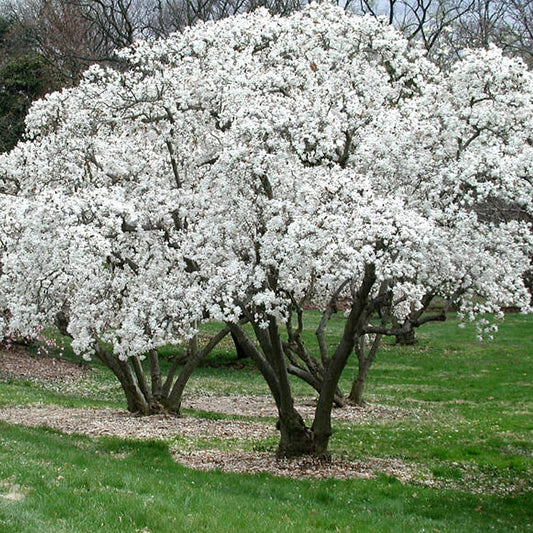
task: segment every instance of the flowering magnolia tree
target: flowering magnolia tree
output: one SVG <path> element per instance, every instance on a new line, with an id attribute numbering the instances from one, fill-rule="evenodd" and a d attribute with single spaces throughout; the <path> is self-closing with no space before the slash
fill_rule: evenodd
<path id="1" fill-rule="evenodd" d="M 141 375 L 139 357 L 147 352 L 155 362 L 158 346 L 190 340 L 203 320 L 221 320 L 254 360 L 266 380 L 279 410 L 280 455 L 326 454 L 331 431 L 331 410 L 338 393 L 338 381 L 349 357 L 356 350 L 364 374 L 382 336 L 404 333 L 430 320 L 441 320 L 452 303 L 469 319 L 478 318 L 481 335 L 493 329 L 482 317 L 513 304 L 528 310 L 529 298 L 521 280 L 531 251 L 530 230 L 524 223 L 480 216 L 480 208 L 504 202 L 532 212 L 533 78 L 521 63 L 503 58 L 498 50 L 467 52 L 450 72 L 441 72 L 391 27 L 375 19 L 355 17 L 324 3 L 282 19 L 263 11 L 197 27 L 153 44 L 140 42 L 120 53 L 130 66 L 124 73 L 92 67 L 78 87 L 50 95 L 33 106 L 27 121 L 28 140 L 0 159 L 2 186 L 2 301 L 11 313 L 10 328 L 29 335 L 34 327 L 66 316 L 75 349 L 88 354 L 96 352 L 131 389 L 149 388 L 132 377 Z M 309 427 L 294 407 L 288 373 L 299 375 L 319 391 L 315 415 Z M 315 349 L 304 344 L 301 337 L 304 304 L 324 308 Z M 344 332 L 333 347 L 325 342 L 326 325 L 338 299 L 348 302 Z M 441 314 L 427 316 L 420 313 L 434 297 L 448 302 Z"/>

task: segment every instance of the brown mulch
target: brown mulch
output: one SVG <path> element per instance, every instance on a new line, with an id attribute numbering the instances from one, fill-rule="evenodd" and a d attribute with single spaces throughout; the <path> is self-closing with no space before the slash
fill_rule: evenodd
<path id="1" fill-rule="evenodd" d="M 31 407 L 8 407 L 0 410 L 0 419 L 6 422 L 34 427 L 45 426 L 68 434 L 77 433 L 92 436 L 116 436 L 124 438 L 146 438 L 159 439 L 177 436 L 187 437 L 228 439 L 233 438 L 246 439 L 261 439 L 275 434 L 275 428 L 270 424 L 264 424 L 257 422 L 246 422 L 231 420 L 213 420 L 191 417 L 180 417 L 162 414 L 147 416 L 139 416 L 124 410 L 112 409 L 68 408 L 56 406 L 33 406 Z"/>
<path id="2" fill-rule="evenodd" d="M 66 408 L 56 406 L 12 407 L 0 409 L 0 420 L 8 423 L 36 427 L 44 426 L 70 434 L 75 433 L 93 436 L 111 436 L 161 439 L 174 437 L 232 439 L 242 444 L 247 441 L 275 436 L 276 431 L 272 423 L 247 422 L 232 420 L 210 420 L 193 417 L 177 417 L 166 415 L 156 415 L 140 417 L 122 410 L 104 409 Z M 202 470 L 219 470 L 236 473 L 268 473 L 282 477 L 319 479 L 330 478 L 344 479 L 353 478 L 372 478 L 378 472 L 393 476 L 402 481 L 412 481 L 420 478 L 420 469 L 396 459 L 367 458 L 363 461 L 347 461 L 335 458 L 328 462 L 308 457 L 288 460 L 277 459 L 273 452 L 210 449 L 202 450 L 187 449 L 187 443 L 171 442 L 170 449 L 175 460 L 187 467 Z"/>
<path id="3" fill-rule="evenodd" d="M 55 381 L 59 380 L 78 381 L 86 377 L 90 372 L 90 367 L 86 365 L 73 363 L 68 361 L 50 357 L 36 356 L 31 355 L 22 346 L 14 346 L 7 350 L 0 350 L 0 375 L 4 375 L 8 378 L 25 379 L 32 381 L 36 380 Z"/>
<path id="4" fill-rule="evenodd" d="M 243 474 L 249 474 L 266 473 L 278 476 L 296 479 L 348 479 L 352 478 L 367 479 L 375 477 L 378 472 L 394 477 L 403 482 L 419 480 L 421 476 L 418 468 L 395 459 L 366 458 L 361 461 L 348 461 L 334 458 L 329 461 L 324 461 L 319 458 L 305 457 L 286 459 L 278 459 L 272 452 L 250 452 L 238 451 L 229 452 L 217 450 L 202 450 L 187 452 L 176 450 L 173 454 L 177 461 L 190 468 L 209 471 L 214 470 Z"/>

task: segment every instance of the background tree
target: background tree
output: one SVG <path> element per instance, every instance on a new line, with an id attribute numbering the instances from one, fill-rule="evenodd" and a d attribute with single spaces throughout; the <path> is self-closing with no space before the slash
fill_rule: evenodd
<path id="1" fill-rule="evenodd" d="M 382 2 L 367 0 L 359 0 L 358 3 L 350 2 L 347 7 L 355 11 L 383 17 L 406 35 L 408 39 L 422 43 L 426 50 L 437 60 L 448 61 L 454 57 L 466 47 L 485 48 L 492 44 L 502 48 L 508 55 L 522 57 L 530 67 L 532 65 L 532 39 L 533 3 L 527 0 L 393 0 Z"/>
<path id="2" fill-rule="evenodd" d="M 137 40 L 164 37 L 175 31 L 180 31 L 201 21 L 217 20 L 240 13 L 250 11 L 262 5 L 277 13 L 288 14 L 301 6 L 298 0 L 275 0 L 258 3 L 254 0 L 100 0 L 13 0 L 5 10 L 23 32 L 31 38 L 35 50 L 52 65 L 67 85 L 79 80 L 81 73 L 92 64 L 117 63 L 116 51 L 130 45 Z"/>
<path id="3" fill-rule="evenodd" d="M 458 22 L 468 15 L 473 8 L 473 0 L 390 0 L 383 2 L 376 2 L 372 0 L 360 0 L 358 4 L 352 3 L 351 7 L 359 10 L 365 14 L 370 14 L 376 17 L 381 16 L 401 31 L 410 40 L 414 40 L 421 43 L 428 52 L 436 53 L 443 38 L 446 38 L 446 33 L 452 30 Z"/>
<path id="4" fill-rule="evenodd" d="M 533 19 L 533 5 L 531 1 L 515 0 L 474 0 L 469 10 L 458 20 L 451 34 L 456 48 L 460 50 L 466 46 L 487 48 L 490 44 L 497 45 L 510 55 L 522 57 L 531 67 L 533 59 L 532 51 L 533 39 L 532 27 Z"/>
<path id="5" fill-rule="evenodd" d="M 45 61 L 28 46 L 24 35 L 18 34 L 11 19 L 0 15 L 0 152 L 7 151 L 13 147 L 21 136 L 24 130 L 24 119 L 31 102 L 42 96 L 49 90 L 57 86 L 54 81 L 49 68 Z"/>
<path id="6" fill-rule="evenodd" d="M 19 33 L 23 33 L 33 50 L 49 64 L 59 82 L 64 86 L 69 86 L 78 81 L 82 73 L 92 64 L 116 61 L 115 50 L 131 44 L 135 38 L 142 38 L 141 29 L 135 26 L 130 2 L 113 2 L 109 9 L 103 9 L 108 6 L 99 2 L 85 3 L 67 0 L 26 0 L 22 2 L 13 2 L 7 10 Z"/>
<path id="7" fill-rule="evenodd" d="M 298 0 L 275 0 L 271 1 L 241 0 L 207 1 L 197 0 L 7 0 L 0 5 L 0 80 L 0 118 L 2 122 L 0 151 L 7 151 L 22 137 L 24 130 L 23 119 L 31 102 L 52 90 L 77 84 L 86 68 L 94 64 L 119 66 L 120 61 L 116 51 L 140 39 L 153 39 L 167 36 L 174 31 L 181 31 L 201 21 L 218 20 L 235 14 L 253 10 L 259 6 L 266 6 L 274 13 L 287 14 L 299 8 L 302 3 Z"/>

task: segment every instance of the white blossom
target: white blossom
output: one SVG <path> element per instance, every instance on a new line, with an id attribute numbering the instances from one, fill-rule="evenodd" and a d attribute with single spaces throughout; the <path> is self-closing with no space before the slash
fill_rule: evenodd
<path id="1" fill-rule="evenodd" d="M 0 294 L 3 307 L 12 312 L 11 327 L 28 334 L 36 324 L 50 323 L 59 311 L 68 313 L 74 349 L 88 353 L 97 340 L 109 342 L 124 357 L 188 339 L 204 319 L 236 321 L 247 311 L 266 327 L 270 316 L 283 323 L 293 302 L 323 306 L 347 279 L 357 288 L 367 264 L 376 265 L 377 285 L 386 281 L 393 290 L 393 312 L 400 320 L 419 307 L 428 291 L 445 297 L 460 293 L 464 316 L 491 313 L 513 303 L 528 311 L 529 297 L 520 277 L 528 267 L 532 246 L 530 229 L 522 222 L 483 219 L 478 209 L 489 202 L 511 203 L 532 214 L 533 78 L 521 63 L 504 58 L 498 50 L 467 52 L 450 72 L 441 72 L 387 24 L 368 17 L 358 18 L 324 2 L 282 19 L 261 10 L 215 23 L 206 23 L 154 43 L 139 42 L 120 53 L 131 65 L 124 73 L 93 66 L 78 87 L 52 94 L 33 105 L 27 120 L 27 140 L 0 158 L 2 270 Z"/>

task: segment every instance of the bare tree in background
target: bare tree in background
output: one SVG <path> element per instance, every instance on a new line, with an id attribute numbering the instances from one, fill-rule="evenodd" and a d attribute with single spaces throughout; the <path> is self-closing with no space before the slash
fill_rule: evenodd
<path id="1" fill-rule="evenodd" d="M 153 34 L 157 36 L 166 36 L 175 31 L 182 31 L 187 27 L 191 26 L 200 21 L 218 20 L 241 13 L 252 11 L 259 7 L 264 7 L 273 13 L 287 15 L 299 9 L 308 2 L 304 0 L 154 0 L 152 9 L 154 15 L 151 29 Z"/>
<path id="2" fill-rule="evenodd" d="M 66 85 L 73 83 L 90 64 L 116 62 L 115 50 L 128 46 L 136 40 L 164 37 L 175 31 L 180 31 L 200 21 L 217 20 L 240 13 L 251 11 L 259 7 L 265 7 L 273 12 L 285 15 L 297 10 L 305 3 L 301 0 L 8 0 L 4 9 L 18 25 L 20 33 L 25 35 L 36 51 L 55 67 Z"/>
<path id="3" fill-rule="evenodd" d="M 358 9 L 365 14 L 384 17 L 389 23 L 402 30 L 410 40 L 418 40 L 422 42 L 427 51 L 433 51 L 444 33 L 456 24 L 458 20 L 467 15 L 473 7 L 474 0 L 388 0 L 384 1 L 364 0 L 359 0 Z"/>
<path id="4" fill-rule="evenodd" d="M 89 64 L 116 61 L 114 51 L 130 44 L 138 39 L 163 37 L 201 21 L 216 20 L 262 7 L 268 8 L 271 12 L 286 15 L 306 5 L 307 0 L 9 0 L 5 3 L 18 22 L 23 32 L 30 34 L 38 51 L 60 71 L 66 81 L 75 81 Z M 465 47 L 486 47 L 491 43 L 498 45 L 511 55 L 520 55 L 531 65 L 533 61 L 533 0 L 338 0 L 339 5 L 356 13 L 380 16 L 403 31 L 410 40 L 419 40 L 431 55 L 438 56 L 446 46 L 452 56 Z"/>
<path id="5" fill-rule="evenodd" d="M 115 62 L 114 51 L 130 44 L 139 38 L 148 36 L 146 29 L 149 25 L 146 16 L 150 11 L 141 0 L 20 0 L 11 2 L 7 8 L 11 17 L 16 21 L 20 32 L 26 35 L 36 51 L 48 61 L 67 85 L 77 81 L 82 72 L 91 64 Z"/>
<path id="6" fill-rule="evenodd" d="M 82 71 L 91 63 L 89 57 L 95 55 L 90 51 L 93 46 L 87 25 L 80 13 L 65 2 L 42 0 L 28 0 L 24 2 L 13 2 L 10 6 L 10 15 L 18 32 L 25 37 L 28 45 L 54 68 L 57 77 L 61 79 L 62 84 L 69 84 L 77 80 Z"/>
<path id="7" fill-rule="evenodd" d="M 499 45 L 508 55 L 521 56 L 531 67 L 533 63 L 533 0 L 358 0 L 358 4 L 352 0 L 348 0 L 347 6 L 354 11 L 375 16 L 382 16 L 390 23 L 402 30 L 410 40 L 419 40 L 431 55 L 440 55 L 446 48 L 453 59 L 464 47 L 487 47 L 491 44 Z"/>
<path id="8" fill-rule="evenodd" d="M 505 22 L 508 26 L 509 42 L 503 47 L 511 50 L 514 54 L 521 55 L 526 61 L 530 67 L 533 67 L 533 0 L 507 0 L 509 12 Z"/>
<path id="9" fill-rule="evenodd" d="M 476 0 L 476 8 L 472 16 L 468 20 L 460 21 L 466 23 L 460 27 L 462 31 L 460 43 L 468 44 L 470 46 L 481 46 L 485 47 L 491 44 L 495 44 L 504 50 L 509 55 L 522 57 L 531 68 L 533 64 L 533 0 Z"/>

